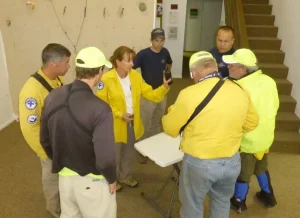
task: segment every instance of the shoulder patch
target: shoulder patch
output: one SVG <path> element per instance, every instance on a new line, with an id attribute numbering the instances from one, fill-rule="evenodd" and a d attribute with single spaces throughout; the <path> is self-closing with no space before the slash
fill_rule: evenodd
<path id="1" fill-rule="evenodd" d="M 104 83 L 101 81 L 100 81 L 97 88 L 98 90 L 102 90 L 104 87 Z"/>
<path id="2" fill-rule="evenodd" d="M 29 115 L 27 119 L 28 123 L 33 124 L 37 122 L 38 120 L 38 116 L 34 114 L 30 114 L 32 115 Z"/>
<path id="3" fill-rule="evenodd" d="M 34 110 L 37 106 L 37 100 L 34 98 L 30 97 L 26 99 L 25 102 L 25 107 L 29 110 Z"/>

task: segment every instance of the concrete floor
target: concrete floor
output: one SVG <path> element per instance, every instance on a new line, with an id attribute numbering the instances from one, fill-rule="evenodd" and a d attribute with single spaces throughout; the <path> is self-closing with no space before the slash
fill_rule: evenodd
<path id="1" fill-rule="evenodd" d="M 29 148 L 22 137 L 18 123 L 14 123 L 0 132 L 0 196 L 1 200 L 0 207 L 0 218 L 52 218 L 45 210 L 45 203 L 41 183 L 41 172 L 39 160 Z M 300 154 L 289 154 L 271 153 L 269 160 L 269 168 L 278 204 L 275 208 L 270 209 L 266 209 L 255 200 L 254 195 L 259 189 L 255 177 L 252 178 L 251 185 L 247 200 L 248 210 L 242 214 L 231 213 L 231 218 L 258 218 L 262 217 L 273 218 L 300 218 L 300 175 L 299 171 L 300 161 Z M 140 182 L 140 186 L 136 189 L 132 189 L 125 187 L 122 192 L 117 194 L 118 210 L 118 218 L 158 218 L 162 216 L 143 199 L 140 193 L 144 191 L 154 195 L 172 168 L 160 168 L 152 162 L 149 162 L 145 165 L 136 164 L 134 170 L 134 176 Z M 172 187 L 170 186 L 165 194 L 159 202 L 166 208 Z M 172 217 L 179 217 L 178 215 L 180 204 L 176 194 L 176 200 L 172 209 Z M 178 91 L 174 88 L 174 92 L 170 93 L 169 103 L 175 101 Z M 205 205 L 205 217 L 207 217 L 208 203 L 206 200 Z M 189 81 L 182 82 L 187 85 Z"/>

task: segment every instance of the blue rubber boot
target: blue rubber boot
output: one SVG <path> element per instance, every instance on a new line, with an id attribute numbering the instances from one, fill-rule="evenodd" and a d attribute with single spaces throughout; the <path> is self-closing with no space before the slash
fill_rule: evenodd
<path id="1" fill-rule="evenodd" d="M 247 209 L 245 202 L 246 202 L 246 197 L 248 192 L 249 186 L 250 185 L 246 182 L 239 180 L 238 180 L 235 185 L 235 191 L 234 195 L 231 199 L 231 208 L 239 213 L 240 213 Z"/>
<path id="2" fill-rule="evenodd" d="M 277 203 L 277 202 L 274 195 L 273 188 L 272 188 L 270 176 L 268 171 L 266 171 L 266 172 L 259 175 L 257 177 L 258 182 L 261 189 L 261 191 L 256 194 L 256 197 L 267 207 L 274 207 Z"/>

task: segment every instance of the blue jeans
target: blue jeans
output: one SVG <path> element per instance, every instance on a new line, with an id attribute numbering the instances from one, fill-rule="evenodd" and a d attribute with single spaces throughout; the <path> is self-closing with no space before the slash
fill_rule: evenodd
<path id="1" fill-rule="evenodd" d="M 210 200 L 210 218 L 228 218 L 230 209 L 230 199 L 233 195 L 236 181 L 241 169 L 240 155 L 238 151 L 236 154 L 229 158 L 212 159 L 208 160 L 195 158 L 187 154 L 184 155 L 182 167 L 180 175 L 179 190 L 179 195 L 181 204 L 180 215 L 181 218 L 203 218 L 203 202 L 207 193 L 209 194 Z"/>

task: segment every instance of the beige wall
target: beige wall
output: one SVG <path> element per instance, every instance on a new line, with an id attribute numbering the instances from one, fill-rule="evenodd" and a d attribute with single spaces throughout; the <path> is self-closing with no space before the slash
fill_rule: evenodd
<path id="1" fill-rule="evenodd" d="M 0 100 L 1 104 L 0 123 L 0 131 L 7 126 L 16 119 L 16 118 L 13 112 L 11 98 L 9 87 L 9 83 L 8 72 L 6 63 L 6 59 L 2 37 L 1 30 L 0 32 L 0 79 L 1 77 L 0 84 Z"/>
<path id="2" fill-rule="evenodd" d="M 74 58 L 74 49 L 62 30 L 56 17 L 50 0 L 32 0 L 37 4 L 33 10 L 25 5 L 27 1 L 23 0 L 1 0 L 0 5 L 0 28 L 3 38 L 9 75 L 9 83 L 14 113 L 18 114 L 18 95 L 22 86 L 29 76 L 37 70 L 41 64 L 41 52 L 45 45 L 52 42 L 60 43 L 66 46 L 73 52 L 71 65 L 72 65 L 65 79 L 67 83 L 71 82 L 74 78 L 73 62 Z M 142 48 L 149 46 L 150 32 L 153 27 L 154 15 L 154 0 L 87 0 L 87 6 L 86 17 L 78 43 L 77 47 L 77 51 L 86 46 L 96 46 L 102 50 L 106 56 L 110 56 L 116 47 L 123 45 L 134 47 L 137 52 Z M 74 44 L 77 39 L 84 12 L 85 0 L 52 0 L 62 25 Z M 142 13 L 139 9 L 139 2 L 145 2 L 147 6 L 147 10 Z M 10 26 L 6 26 L 6 20 L 12 21 Z M 103 16 L 104 7 L 106 8 L 105 19 Z M 122 18 L 120 13 L 123 7 L 124 9 Z M 65 14 L 63 16 L 64 7 L 66 6 Z"/>
<path id="3" fill-rule="evenodd" d="M 299 60 L 300 36 L 299 28 L 300 18 L 299 10 L 300 6 L 300 1 L 292 0 L 270 0 L 270 2 L 273 6 L 273 14 L 276 16 L 275 21 L 275 25 L 279 27 L 278 38 L 282 39 L 282 44 L 281 48 L 285 53 L 285 63 L 289 68 L 288 80 L 290 80 L 293 84 L 292 92 L 292 96 L 297 100 L 296 113 L 300 117 L 300 73 L 299 75 L 300 64 Z"/>

